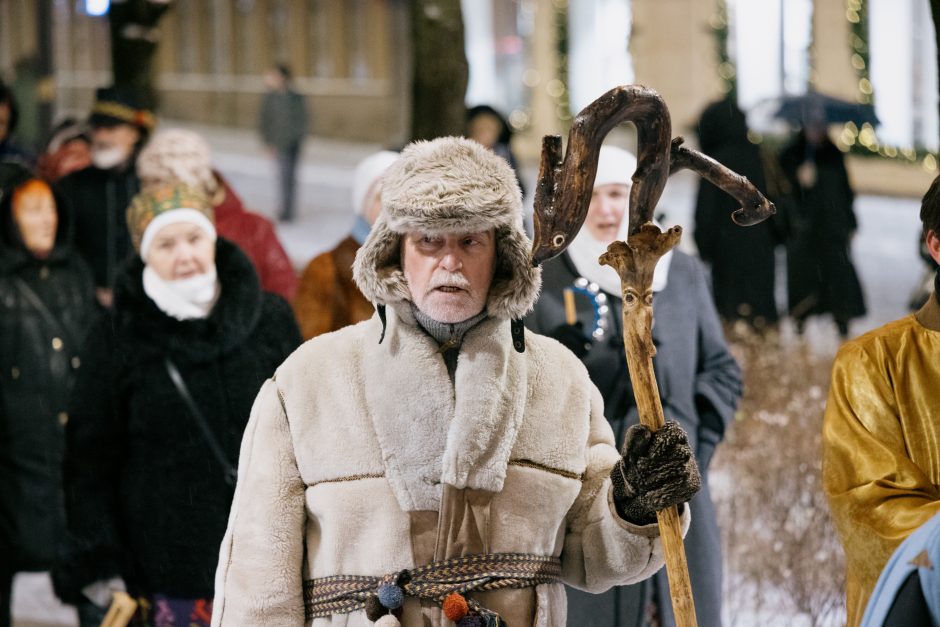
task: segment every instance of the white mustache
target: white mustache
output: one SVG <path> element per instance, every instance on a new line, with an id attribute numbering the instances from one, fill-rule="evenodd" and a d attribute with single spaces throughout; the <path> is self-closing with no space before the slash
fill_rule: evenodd
<path id="1" fill-rule="evenodd" d="M 459 273 L 441 272 L 432 276 L 428 289 L 429 292 L 440 287 L 453 287 L 469 291 L 471 286 L 469 281 L 463 275 Z"/>

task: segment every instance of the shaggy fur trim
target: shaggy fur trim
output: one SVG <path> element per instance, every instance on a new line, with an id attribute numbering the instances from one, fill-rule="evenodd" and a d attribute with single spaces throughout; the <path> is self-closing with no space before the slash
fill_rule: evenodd
<path id="1" fill-rule="evenodd" d="M 410 299 L 410 292 L 400 264 L 401 234 L 413 231 L 429 233 L 471 232 L 495 229 L 497 263 L 494 278 L 487 301 L 487 310 L 490 316 L 501 318 L 520 318 L 530 311 L 537 298 L 541 282 L 541 269 L 532 267 L 530 256 L 531 243 L 522 226 L 522 200 L 516 177 L 507 162 L 475 142 L 463 138 L 447 137 L 431 141 L 415 142 L 406 148 L 397 162 L 387 170 L 383 180 L 382 203 L 383 210 L 366 241 L 358 252 L 353 269 L 354 279 L 364 296 L 375 304 L 386 305 Z"/>

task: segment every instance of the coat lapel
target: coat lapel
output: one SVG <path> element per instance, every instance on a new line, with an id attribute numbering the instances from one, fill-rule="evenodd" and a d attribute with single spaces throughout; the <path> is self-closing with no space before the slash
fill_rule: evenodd
<path id="1" fill-rule="evenodd" d="M 526 401 L 527 378 L 525 356 L 511 349 L 509 321 L 488 318 L 467 333 L 461 351 L 455 376 L 456 400 L 454 419 L 449 428 L 443 462 L 443 481 L 458 488 L 469 488 L 493 491 L 502 490 L 510 454 L 523 419 Z"/>
<path id="2" fill-rule="evenodd" d="M 390 306 L 385 340 L 379 345 L 377 331 L 374 343 L 367 342 L 363 353 L 366 403 L 379 444 L 388 481 L 403 511 L 437 510 L 440 506 L 441 482 L 455 487 L 498 491 L 502 489 L 510 454 L 524 414 L 527 383 L 525 356 L 512 350 L 508 321 L 488 318 L 467 333 L 461 350 L 453 386 L 435 342 L 414 324 L 409 312 Z"/>
<path id="3" fill-rule="evenodd" d="M 363 354 L 363 368 L 367 409 L 381 449 L 387 479 L 403 511 L 437 510 L 440 497 L 439 481 L 441 464 L 440 455 L 447 437 L 447 429 L 454 412 L 454 395 L 444 362 L 437 350 L 434 340 L 413 325 L 402 321 L 395 308 L 389 306 L 385 339 L 379 345 L 380 329 L 367 339 Z M 376 317 L 372 319 L 377 328 L 381 325 Z"/>

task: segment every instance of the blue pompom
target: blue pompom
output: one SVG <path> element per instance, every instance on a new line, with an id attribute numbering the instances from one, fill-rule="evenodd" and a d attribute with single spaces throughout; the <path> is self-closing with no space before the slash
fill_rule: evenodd
<path id="1" fill-rule="evenodd" d="M 401 606 L 404 600 L 404 590 L 398 586 L 390 584 L 384 584 L 378 588 L 377 594 L 380 602 L 383 606 L 389 609 L 395 609 Z"/>
<path id="2" fill-rule="evenodd" d="M 464 617 L 457 622 L 457 627 L 485 627 L 483 616 L 471 614 Z"/>

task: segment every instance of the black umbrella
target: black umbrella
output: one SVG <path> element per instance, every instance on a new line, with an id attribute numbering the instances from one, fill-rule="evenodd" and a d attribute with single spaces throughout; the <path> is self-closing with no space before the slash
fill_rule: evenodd
<path id="1" fill-rule="evenodd" d="M 861 104 L 843 100 L 813 91 L 802 95 L 782 97 L 774 116 L 793 125 L 804 127 L 814 123 L 821 125 L 852 123 L 859 127 L 866 123 L 874 127 L 879 123 L 874 108 L 871 104 Z"/>

